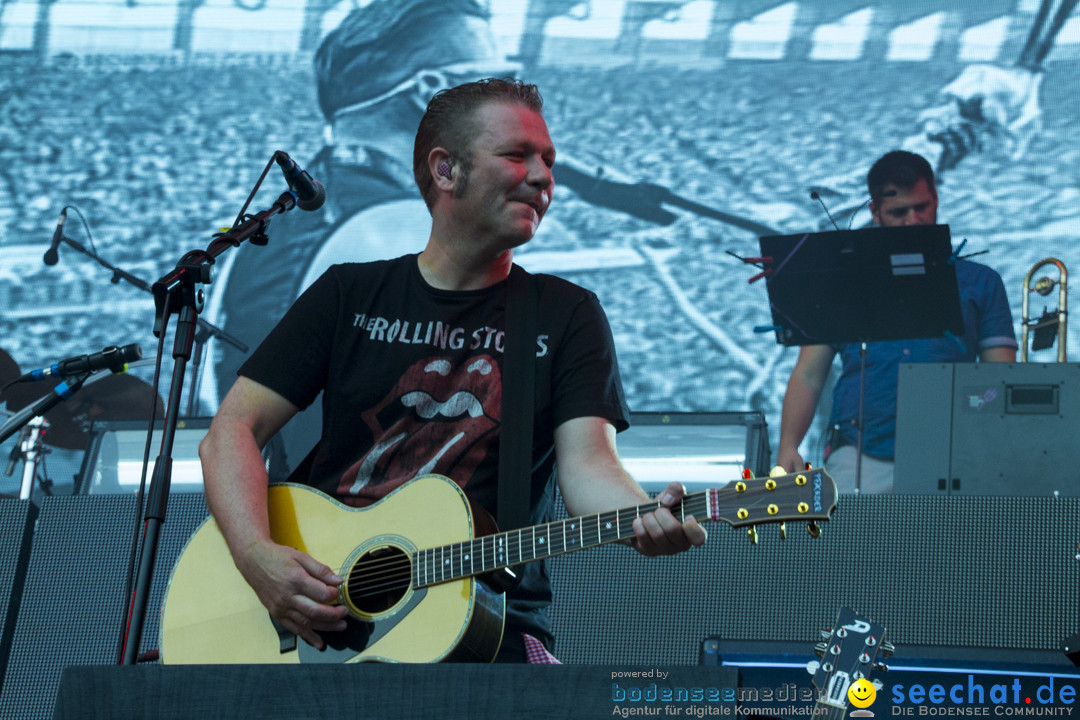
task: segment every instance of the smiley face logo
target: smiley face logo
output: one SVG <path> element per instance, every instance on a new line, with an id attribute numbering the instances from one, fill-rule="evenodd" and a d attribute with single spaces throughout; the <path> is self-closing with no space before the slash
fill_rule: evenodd
<path id="1" fill-rule="evenodd" d="M 859 708 L 865 708 L 873 704 L 876 698 L 876 689 L 871 682 L 864 678 L 858 680 L 850 685 L 848 692 L 848 698 L 852 705 Z"/>

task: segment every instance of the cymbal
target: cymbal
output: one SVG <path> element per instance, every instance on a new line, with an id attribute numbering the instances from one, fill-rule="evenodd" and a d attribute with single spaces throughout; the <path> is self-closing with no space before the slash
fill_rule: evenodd
<path id="1" fill-rule="evenodd" d="M 54 447 L 81 451 L 86 445 L 91 424 L 95 421 L 120 420 L 147 420 L 154 394 L 151 386 L 138 378 L 125 374 L 101 374 L 90 379 L 70 398 L 57 405 L 44 415 L 51 425 L 45 435 L 45 443 Z M 52 378 L 41 382 L 17 384 L 5 391 L 0 397 L 10 411 L 15 412 L 29 406 L 46 395 L 60 383 L 59 379 Z M 164 417 L 164 403 L 158 395 L 153 402 L 156 418 Z M 4 372 L 2 356 L 0 358 L 0 373 Z M 16 364 L 14 377 L 20 376 Z M 5 378 L 0 383 L 9 381 Z"/>

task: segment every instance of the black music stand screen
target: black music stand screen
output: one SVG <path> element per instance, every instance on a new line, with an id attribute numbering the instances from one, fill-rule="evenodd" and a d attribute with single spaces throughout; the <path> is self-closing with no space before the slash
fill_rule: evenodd
<path id="1" fill-rule="evenodd" d="M 785 346 L 881 341 L 963 335 L 963 320 L 948 225 L 891 227 L 760 237 L 760 245 L 767 276 L 767 288 L 777 341 Z"/>

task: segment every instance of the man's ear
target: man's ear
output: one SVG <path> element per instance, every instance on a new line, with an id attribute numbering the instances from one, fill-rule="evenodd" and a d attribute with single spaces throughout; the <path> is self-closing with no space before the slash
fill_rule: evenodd
<path id="1" fill-rule="evenodd" d="M 428 156 L 428 165 L 434 184 L 442 191 L 452 191 L 454 186 L 454 178 L 456 174 L 453 156 L 449 151 L 441 147 L 437 147 L 432 149 Z"/>
<path id="2" fill-rule="evenodd" d="M 871 200 L 868 205 L 868 208 L 871 213 L 872 219 L 876 224 L 880 225 L 880 219 L 878 213 L 878 209 L 877 205 L 875 201 Z"/>

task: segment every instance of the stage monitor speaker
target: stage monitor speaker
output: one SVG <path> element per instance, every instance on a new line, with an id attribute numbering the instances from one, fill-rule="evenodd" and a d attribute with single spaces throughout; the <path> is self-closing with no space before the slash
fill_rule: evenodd
<path id="1" fill-rule="evenodd" d="M 787 522 L 785 541 L 776 525 L 758 525 L 759 544 L 751 544 L 746 530 L 712 523 L 706 545 L 675 556 L 646 559 L 624 545 L 609 545 L 553 558 L 550 568 L 555 598 L 552 617 L 556 639 L 554 654 L 564 662 L 625 664 L 639 667 L 696 664 L 702 639 L 715 636 L 747 650 L 761 643 L 788 653 L 809 654 L 841 607 L 849 607 L 887 627 L 898 657 L 940 657 L 990 661 L 1070 663 L 1060 649 L 1061 641 L 1080 629 L 1080 563 L 1076 560 L 1080 498 L 842 495 L 831 520 L 821 524 L 821 538 L 810 538 L 804 524 Z"/>
<path id="2" fill-rule="evenodd" d="M 1027 495 L 1080 495 L 1080 483 L 1066 471 L 1080 464 L 1080 364 L 995 363 L 962 363 L 958 364 L 902 364 L 899 369 L 894 492 L 902 494 Z"/>
<path id="3" fill-rule="evenodd" d="M 739 412 L 636 412 L 631 415 L 631 427 L 619 434 L 617 439 L 619 454 L 631 474 L 649 492 L 659 492 L 673 480 L 681 480 L 691 491 L 697 487 L 710 487 L 741 478 L 743 468 L 749 468 L 758 476 L 768 475 L 770 454 L 767 425 L 762 411 Z"/>
<path id="4" fill-rule="evenodd" d="M 126 575 L 135 519 L 135 495 L 114 495 L 46 497 L 41 505 L 0 698 L 0 718 L 7 720 L 50 719 L 63 668 L 71 665 L 116 664 L 119 655 Z M 161 537 L 140 650 L 144 652 L 156 649 L 161 600 L 169 573 L 186 540 L 207 515 L 203 494 L 183 493 L 171 497 Z"/>
<path id="5" fill-rule="evenodd" d="M 92 425 L 77 484 L 77 492 L 84 494 L 103 494 L 134 493 L 139 489 L 148 424 L 143 421 L 101 421 Z M 198 453 L 198 446 L 208 430 L 211 421 L 210 417 L 179 418 L 174 438 L 171 492 L 202 492 L 202 471 Z M 151 445 L 150 462 L 147 477 L 152 478 L 155 458 L 161 446 L 162 428 L 158 427 L 155 431 Z"/>
<path id="6" fill-rule="evenodd" d="M 428 720 L 504 720 L 511 718 L 587 720 L 612 717 L 614 707 L 654 705 L 652 716 L 660 712 L 659 704 L 684 709 L 690 701 L 654 702 L 641 698 L 627 702 L 613 701 L 612 668 L 605 667 L 457 664 L 430 665 L 365 663 L 345 665 L 273 665 L 114 667 L 73 667 L 65 672 L 55 720 L 82 720 L 86 718 L 153 718 L 157 720 L 191 720 L 201 718 L 257 718 L 261 720 L 327 719 L 394 720 L 402 718 Z M 642 688 L 652 683 L 657 689 L 688 693 L 688 688 L 737 688 L 739 671 L 727 668 L 681 667 L 653 675 L 653 680 L 620 680 L 623 686 Z M 663 716 L 682 715 L 669 708 Z"/>
<path id="7" fill-rule="evenodd" d="M 14 630 L 16 614 L 22 592 L 29 555 L 36 508 L 30 501 L 4 498 L 0 500 L 0 686 L 2 686 Z"/>

